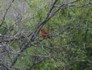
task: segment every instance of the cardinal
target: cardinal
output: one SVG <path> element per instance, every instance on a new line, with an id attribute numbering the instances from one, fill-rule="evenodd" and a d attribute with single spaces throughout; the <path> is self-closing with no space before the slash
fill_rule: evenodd
<path id="1" fill-rule="evenodd" d="M 49 35 L 44 27 L 42 28 L 41 29 L 41 36 L 44 38 L 50 38 Z"/>

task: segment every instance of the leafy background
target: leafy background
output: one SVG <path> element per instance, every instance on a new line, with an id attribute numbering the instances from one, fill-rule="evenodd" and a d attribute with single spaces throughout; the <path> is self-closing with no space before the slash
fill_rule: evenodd
<path id="1" fill-rule="evenodd" d="M 74 3 L 73 2 L 74 6 L 70 7 L 71 4 L 68 5 L 69 7 L 62 10 L 62 9 L 52 18 L 47 22 L 44 26 L 49 34 L 53 35 L 55 34 L 59 34 L 58 36 L 50 38 L 51 39 L 44 39 L 42 38 L 40 32 L 37 36 L 37 38 L 41 39 L 41 41 L 39 41 L 23 52 L 22 52 L 14 66 L 9 69 L 12 70 L 17 70 L 15 69 L 22 70 L 92 70 L 92 23 L 92 8 L 91 4 L 88 4 L 92 1 L 88 0 L 78 0 L 80 1 Z M 20 39 L 6 42 L 7 41 L 0 41 L 1 47 L 2 45 L 5 47 L 1 48 L 0 49 L 0 61 L 4 61 L 4 65 L 8 67 L 8 65 L 10 65 L 15 57 L 15 56 L 22 47 L 21 45 L 24 41 L 25 42 L 31 38 L 26 36 L 28 35 L 27 34 L 34 31 L 37 25 L 38 24 L 44 20 L 51 5 L 54 0 L 15 0 L 12 4 L 12 5 L 7 14 L 5 17 L 4 23 L 3 24 L 0 28 L 0 34 L 6 36 L 14 36 L 18 34 L 19 33 L 18 37 L 22 37 Z M 11 2 L 11 0 L 0 0 L 0 24 L 2 21 L 2 19 L 5 12 L 7 8 Z M 58 0 L 57 4 L 56 4 L 54 9 L 53 12 L 57 9 L 60 4 L 65 2 L 65 0 Z M 2 62 L 0 64 L 0 69 L 2 70 L 6 69 L 2 64 Z M 10 46 L 13 49 L 9 49 Z M 70 2 L 72 1 L 74 0 L 70 0 Z"/>

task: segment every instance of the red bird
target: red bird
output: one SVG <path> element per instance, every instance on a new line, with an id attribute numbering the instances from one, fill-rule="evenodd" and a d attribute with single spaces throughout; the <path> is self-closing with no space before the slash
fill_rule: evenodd
<path id="1" fill-rule="evenodd" d="M 48 33 L 47 33 L 45 28 L 41 28 L 41 34 L 43 38 L 49 38 L 49 37 Z"/>

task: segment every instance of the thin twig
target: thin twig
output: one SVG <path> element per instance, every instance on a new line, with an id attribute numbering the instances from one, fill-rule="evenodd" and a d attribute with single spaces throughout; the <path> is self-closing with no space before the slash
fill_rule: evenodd
<path id="1" fill-rule="evenodd" d="M 0 28 L 2 26 L 5 20 L 5 18 L 8 12 L 11 7 L 13 2 L 15 1 L 13 0 L 12 1 L 6 10 L 2 19 L 2 21 L 0 25 Z"/>

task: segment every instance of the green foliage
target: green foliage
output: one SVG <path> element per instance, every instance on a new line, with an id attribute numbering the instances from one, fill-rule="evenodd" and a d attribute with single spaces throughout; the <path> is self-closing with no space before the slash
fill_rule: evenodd
<path id="1" fill-rule="evenodd" d="M 57 36 L 59 37 L 54 37 L 50 39 L 45 39 L 40 42 L 37 45 L 37 43 L 33 46 L 29 46 L 32 48 L 27 49 L 18 59 L 15 65 L 17 67 L 21 70 L 29 70 L 32 68 L 32 64 L 37 63 L 34 65 L 34 70 L 92 70 L 92 10 L 91 12 L 92 8 L 89 4 L 89 6 L 81 7 L 70 7 L 66 9 L 62 10 L 59 11 L 45 26 L 50 34 L 54 34 L 59 33 L 62 31 L 63 31 L 63 33 L 59 35 Z M 42 22 L 45 17 L 46 17 L 51 1 L 47 0 L 27 0 L 30 5 L 32 4 L 32 6 L 30 10 L 29 8 L 27 13 L 30 12 L 33 14 L 31 15 L 36 17 L 35 18 L 30 20 L 29 18 L 22 21 L 22 28 L 26 31 L 34 31 L 36 23 Z M 16 52 L 23 47 L 18 47 L 20 46 L 22 42 L 17 40 L 16 41 L 10 42 L 8 43 L 14 48 Z M 13 35 L 16 34 L 20 29 L 21 28 L 17 29 L 19 27 L 16 25 L 14 25 L 15 29 L 9 33 Z M 13 22 L 6 20 L 4 25 L 2 26 L 9 27 L 11 26 Z M 1 28 L 0 29 L 0 33 L 3 34 L 7 34 L 10 32 L 8 31 L 7 33 L 7 29 Z M 79 4 L 83 5 L 84 4 L 84 0 L 80 0 L 80 1 L 75 4 L 81 5 Z M 41 60 L 44 59 L 44 60 L 39 63 L 36 62 L 40 61 Z M 44 57 L 47 56 L 50 55 L 49 57 Z M 62 0 L 60 0 L 61 3 Z M 22 41 L 26 42 L 23 40 L 22 40 Z M 87 0 L 85 1 L 88 2 Z M 59 2 L 58 3 L 59 5 Z M 41 45 L 43 46 L 40 46 Z"/>

